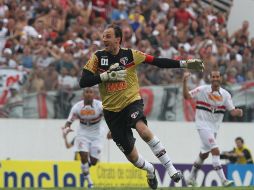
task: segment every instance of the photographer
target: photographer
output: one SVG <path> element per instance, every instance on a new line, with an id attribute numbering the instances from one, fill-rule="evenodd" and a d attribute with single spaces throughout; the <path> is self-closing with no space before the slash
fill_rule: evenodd
<path id="1" fill-rule="evenodd" d="M 250 151 L 244 143 L 244 141 L 242 137 L 237 137 L 235 140 L 236 146 L 232 151 L 224 152 L 220 155 L 221 159 L 227 159 L 231 162 L 229 163 L 244 164 L 253 164 L 253 161 L 252 156 Z"/>

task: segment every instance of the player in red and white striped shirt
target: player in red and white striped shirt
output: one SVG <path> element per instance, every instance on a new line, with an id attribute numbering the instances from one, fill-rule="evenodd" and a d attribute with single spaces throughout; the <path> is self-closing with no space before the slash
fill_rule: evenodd
<path id="1" fill-rule="evenodd" d="M 196 175 L 198 170 L 201 166 L 210 153 L 212 154 L 212 161 L 214 169 L 218 174 L 221 180 L 223 186 L 231 186 L 233 183 L 233 181 L 227 180 L 224 174 L 220 161 L 220 151 L 216 141 L 216 136 L 223 119 L 224 114 L 227 109 L 232 116 L 242 117 L 243 113 L 242 109 L 235 108 L 232 101 L 230 93 L 224 89 L 220 86 L 221 82 L 221 76 L 219 71 L 211 71 L 210 77 L 211 85 L 203 85 L 189 91 L 187 84 L 187 80 L 191 73 L 185 73 L 183 81 L 183 94 L 185 99 L 191 99 L 191 98 L 196 100 L 196 112 L 195 119 L 196 125 L 201 141 L 201 151 L 192 168 L 190 176 L 187 182 L 188 186 L 196 186 Z"/>
<path id="2" fill-rule="evenodd" d="M 98 100 L 94 99 L 94 90 L 92 87 L 88 87 L 83 90 L 83 99 L 75 104 L 70 111 L 69 116 L 63 129 L 63 135 L 67 135 L 69 132 L 73 131 L 71 128 L 72 123 L 77 119 L 81 122 L 77 128 L 77 134 L 75 138 L 74 145 L 75 151 L 80 153 L 81 161 L 81 169 L 83 174 L 85 178 L 88 182 L 88 188 L 93 188 L 93 183 L 89 173 L 89 165 L 96 165 L 100 157 L 102 151 L 104 130 L 101 124 L 101 120 L 103 116 L 103 111 L 102 102 Z"/>

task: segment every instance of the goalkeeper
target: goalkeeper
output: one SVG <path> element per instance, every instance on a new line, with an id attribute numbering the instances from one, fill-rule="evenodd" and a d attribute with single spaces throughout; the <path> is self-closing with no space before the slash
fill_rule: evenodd
<path id="1" fill-rule="evenodd" d="M 121 151 L 122 151 L 130 162 L 136 167 L 147 171 L 147 181 L 150 188 L 155 189 L 157 188 L 158 184 L 155 172 L 154 166 L 142 157 L 135 147 L 135 139 L 133 136 L 132 129 L 136 129 L 140 136 L 148 145 L 154 154 L 160 161 L 166 169 L 171 178 L 175 182 L 182 180 L 182 175 L 180 171 L 177 171 L 163 145 L 147 126 L 147 121 L 143 111 L 143 102 L 139 93 L 139 86 L 136 68 L 140 63 L 151 64 L 163 68 L 186 68 L 198 71 L 202 71 L 204 67 L 203 61 L 198 59 L 186 60 L 182 60 L 178 61 L 165 58 L 156 58 L 136 50 L 123 48 L 121 47 L 122 37 L 122 31 L 120 27 L 116 25 L 110 25 L 103 31 L 103 42 L 105 46 L 105 49 L 95 52 L 84 66 L 82 76 L 80 80 L 80 88 L 89 87 L 98 84 L 102 100 L 104 116 L 111 133 L 112 138 Z"/>

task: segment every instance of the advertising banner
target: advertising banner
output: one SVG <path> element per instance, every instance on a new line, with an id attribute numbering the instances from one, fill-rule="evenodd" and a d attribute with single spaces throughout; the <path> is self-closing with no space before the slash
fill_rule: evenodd
<path id="1" fill-rule="evenodd" d="M 80 161 L 17 161 L 5 160 L 0 162 L 0 188 L 28 188 L 32 187 L 39 188 L 66 187 L 87 187 L 87 182 L 84 178 L 80 170 Z M 131 163 L 100 163 L 90 168 L 91 177 L 96 187 L 148 187 L 146 180 L 146 172 L 136 168 Z M 235 186 L 254 186 L 254 165 L 224 165 L 223 169 L 227 178 L 234 181 Z M 171 179 L 164 167 L 160 164 L 154 164 L 158 181 L 158 187 L 182 187 L 186 186 L 186 181 L 189 177 L 192 165 L 190 164 L 176 164 L 175 167 L 183 172 L 184 178 L 178 183 L 174 183 Z M 203 165 L 201 169 L 198 171 L 197 178 L 197 182 L 198 186 L 208 187 L 213 186 L 222 186 L 220 179 L 217 174 L 212 165 Z"/>
<path id="2" fill-rule="evenodd" d="M 158 173 L 157 174 L 158 182 L 160 187 L 170 187 L 168 186 L 182 187 L 187 186 L 186 182 L 189 177 L 192 165 L 190 164 L 175 164 L 176 169 L 182 171 L 184 178 L 178 183 L 174 183 L 171 179 L 167 173 L 167 172 L 163 166 L 164 165 L 159 164 L 155 164 L 156 169 Z M 213 166 L 211 165 L 203 165 L 201 169 L 198 171 L 197 175 L 197 179 L 196 181 L 198 186 L 204 186 L 208 187 L 213 186 L 220 186 L 222 185 L 220 179 L 215 170 L 213 170 Z M 226 166 L 223 166 L 223 169 L 225 173 L 226 176 L 227 172 Z"/>
<path id="3" fill-rule="evenodd" d="M 87 182 L 84 178 L 81 172 L 80 166 L 80 162 L 76 161 L 63 162 L 45 161 L 12 161 L 9 160 L 5 161 L 1 161 L 0 174 L 0 188 L 28 188 L 33 187 L 37 188 L 68 187 L 87 187 Z M 130 164 L 126 163 L 100 163 L 92 168 L 91 166 L 90 172 L 93 182 L 96 187 L 120 187 L 124 186 L 133 187 L 147 187 L 146 178 L 146 172 L 142 170 L 136 168 Z"/>
<path id="4" fill-rule="evenodd" d="M 24 79 L 25 81 L 24 74 L 24 73 L 25 72 L 14 69 L 0 69 L 0 105 L 4 105 L 7 100 L 7 99 L 9 96 L 9 88 L 14 85 L 19 86 L 19 83 L 23 83 Z"/>
<path id="5" fill-rule="evenodd" d="M 254 165 L 252 164 L 246 164 L 242 165 L 236 164 L 232 164 L 228 165 L 228 177 L 229 179 L 234 181 L 236 186 L 254 186 Z"/>

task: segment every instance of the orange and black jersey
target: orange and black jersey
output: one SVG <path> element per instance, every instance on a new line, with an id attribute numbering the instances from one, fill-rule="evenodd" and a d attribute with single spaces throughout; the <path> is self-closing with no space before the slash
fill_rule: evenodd
<path id="1" fill-rule="evenodd" d="M 103 108 L 110 111 L 117 112 L 121 111 L 124 108 L 131 103 L 137 100 L 141 99 L 139 92 L 139 86 L 137 74 L 136 70 L 136 66 L 142 63 L 148 63 L 163 68 L 180 68 L 180 64 L 179 61 L 165 58 L 156 58 L 150 55 L 148 55 L 136 50 L 130 49 L 120 48 L 118 55 L 113 55 L 106 51 L 102 50 L 95 52 L 88 61 L 86 65 L 84 66 L 82 76 L 80 80 L 80 87 L 84 88 L 85 87 L 92 86 L 99 83 L 99 88 L 102 100 Z M 127 72 L 127 76 L 125 81 L 111 82 L 113 81 L 102 82 L 99 75 L 104 72 L 108 70 L 111 65 L 116 64 L 114 63 L 118 63 L 122 66 L 126 68 Z"/>

